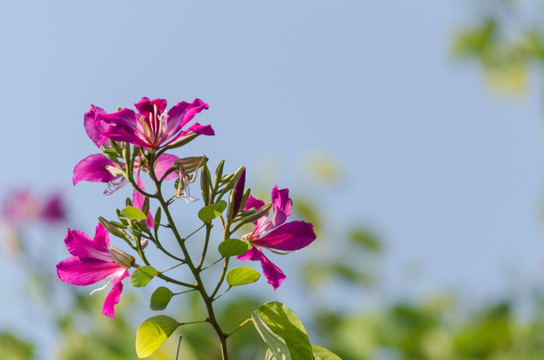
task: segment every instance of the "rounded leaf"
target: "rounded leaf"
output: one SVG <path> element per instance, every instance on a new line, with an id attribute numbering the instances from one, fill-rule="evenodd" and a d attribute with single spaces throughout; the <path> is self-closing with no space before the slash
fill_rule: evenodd
<path id="1" fill-rule="evenodd" d="M 147 220 L 147 217 L 145 213 L 141 210 L 133 206 L 126 206 L 121 212 L 122 215 L 131 220 Z"/>
<path id="2" fill-rule="evenodd" d="M 165 309 L 173 296 L 173 294 L 170 290 L 170 289 L 160 286 L 162 287 L 157 288 L 153 293 L 150 300 L 150 308 L 155 311 Z"/>
<path id="3" fill-rule="evenodd" d="M 131 276 L 130 281 L 130 285 L 136 287 L 143 287 L 147 285 L 158 273 L 156 269 L 151 266 L 140 266 L 135 270 Z"/>
<path id="4" fill-rule="evenodd" d="M 246 254 L 245 253 L 249 250 L 251 246 L 250 246 L 249 242 L 236 239 L 229 239 L 220 243 L 218 249 L 222 256 L 227 257 Z"/>
<path id="5" fill-rule="evenodd" d="M 231 286 L 239 286 L 256 282 L 260 278 L 260 274 L 255 269 L 247 267 L 239 267 L 231 270 L 227 273 L 226 278 L 227 283 Z"/>
<path id="6" fill-rule="evenodd" d="M 163 315 L 159 315 L 149 318 L 141 323 L 136 334 L 136 351 L 139 358 L 147 357 L 153 354 L 168 338 L 180 324 L 172 318 Z"/>
<path id="7" fill-rule="evenodd" d="M 202 221 L 206 223 L 211 222 L 214 218 L 219 217 L 226 208 L 228 204 L 223 200 L 218 201 L 220 202 L 206 206 L 199 211 L 198 216 Z"/>

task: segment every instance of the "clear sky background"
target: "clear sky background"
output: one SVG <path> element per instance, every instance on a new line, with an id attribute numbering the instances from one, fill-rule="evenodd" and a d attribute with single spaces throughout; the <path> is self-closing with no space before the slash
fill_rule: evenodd
<path id="1" fill-rule="evenodd" d="M 333 226 L 361 221 L 375 228 L 386 240 L 386 285 L 393 294 L 419 295 L 451 287 L 482 296 L 504 292 L 509 283 L 544 278 L 541 208 L 544 185 L 544 139 L 540 84 L 530 81 L 528 94 L 514 98 L 491 95 L 476 65 L 455 63 L 450 56 L 451 42 L 457 30 L 477 19 L 470 2 L 449 1 L 250 1 L 154 1 L 13 1 L 0 3 L 0 101 L 3 148 L 0 193 L 3 197 L 16 185 L 40 189 L 61 188 L 68 194 L 75 226 L 92 233 L 97 215 L 122 203 L 122 197 L 99 198 L 104 186 L 95 184 L 71 185 L 72 168 L 80 159 L 97 151 L 83 129 L 83 114 L 92 103 L 111 112 L 119 107 L 130 107 L 143 96 L 167 98 L 170 105 L 197 97 L 209 103 L 210 109 L 197 117 L 200 123 L 214 125 L 215 138 L 200 138 L 187 148 L 190 155 L 206 153 L 213 164 L 224 157 L 231 169 L 248 165 L 248 182 L 263 183 L 261 173 L 272 166 L 277 177 L 264 180 L 264 185 L 303 189 L 306 179 L 300 170 L 317 153 L 339 161 L 344 173 L 340 183 L 326 190 L 315 186 L 315 194 Z M 406 272 L 416 264 L 421 275 L 415 279 Z M 50 246 L 63 247 L 61 238 Z"/>

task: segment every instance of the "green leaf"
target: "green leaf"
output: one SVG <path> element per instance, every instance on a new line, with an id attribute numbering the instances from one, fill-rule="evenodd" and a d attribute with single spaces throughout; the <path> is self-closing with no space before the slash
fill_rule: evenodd
<path id="1" fill-rule="evenodd" d="M 162 212 L 161 207 L 158 207 L 154 217 L 154 231 L 158 231 L 160 225 L 161 217 Z"/>
<path id="2" fill-rule="evenodd" d="M 229 239 L 219 244 L 218 251 L 225 257 L 227 257 L 245 254 L 250 248 L 249 242 L 236 239 Z"/>
<path id="3" fill-rule="evenodd" d="M 268 347 L 268 349 L 272 352 L 276 359 L 283 360 L 292 360 L 292 358 L 288 347 L 284 339 L 283 339 L 271 330 L 267 324 L 259 315 L 258 311 L 255 309 L 251 309 L 252 317 L 253 324 L 265 343 Z M 269 360 L 269 357 L 265 358 Z"/>
<path id="4" fill-rule="evenodd" d="M 220 216 L 227 206 L 227 203 L 223 200 L 218 201 L 220 202 L 206 206 L 199 211 L 198 216 L 202 221 L 206 223 L 209 222 L 215 218 Z"/>
<path id="5" fill-rule="evenodd" d="M 141 210 L 135 207 L 131 206 L 126 206 L 121 212 L 122 215 L 131 220 L 147 220 L 147 215 Z"/>
<path id="6" fill-rule="evenodd" d="M 170 290 L 170 289 L 160 286 L 162 287 L 157 288 L 153 293 L 150 300 L 150 308 L 155 311 L 165 309 L 173 296 L 173 294 Z"/>
<path id="7" fill-rule="evenodd" d="M 314 357 L 315 360 L 342 360 L 341 358 L 327 349 L 324 348 L 318 345 L 313 344 L 311 345 Z"/>
<path id="8" fill-rule="evenodd" d="M 158 273 L 156 269 L 151 266 L 140 266 L 135 270 L 131 276 L 130 281 L 130 285 L 136 287 L 143 287 L 147 285 Z"/>
<path id="9" fill-rule="evenodd" d="M 138 328 L 136 335 L 136 351 L 139 358 L 147 357 L 153 354 L 168 338 L 180 324 L 175 320 L 167 316 L 161 315 L 160 315 L 149 318 L 142 322 Z"/>
<path id="10" fill-rule="evenodd" d="M 260 274 L 255 269 L 247 267 L 239 267 L 231 270 L 227 273 L 226 278 L 227 283 L 231 286 L 239 286 L 256 282 L 260 278 Z"/>
<path id="11" fill-rule="evenodd" d="M 272 331 L 283 339 L 286 343 L 293 360 L 313 359 L 313 355 L 311 345 L 307 334 L 302 323 L 295 313 L 284 305 L 278 302 L 268 302 L 261 306 L 258 311 L 258 315 L 263 319 Z"/>

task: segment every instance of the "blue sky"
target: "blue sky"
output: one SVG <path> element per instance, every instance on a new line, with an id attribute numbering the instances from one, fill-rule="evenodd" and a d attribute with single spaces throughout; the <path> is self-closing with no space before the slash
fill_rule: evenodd
<path id="1" fill-rule="evenodd" d="M 334 226 L 361 220 L 381 232 L 387 245 L 386 284 L 391 293 L 421 295 L 438 289 L 459 288 L 470 293 L 487 294 L 500 293 L 512 281 L 520 281 L 519 274 L 525 279 L 542 279 L 541 201 L 544 188 L 544 141 L 539 85 L 530 81 L 527 94 L 513 98 L 491 95 L 476 65 L 451 61 L 450 48 L 455 31 L 474 20 L 470 3 L 451 1 L 313 1 L 291 2 L 220 1 L 200 2 L 175 1 L 11 2 L 0 3 L 0 103 L 4 150 L 0 196 L 22 183 L 38 189 L 61 188 L 69 195 L 77 226 L 92 233 L 96 216 L 123 200 L 111 198 L 96 200 L 103 187 L 94 184 L 70 185 L 73 165 L 96 150 L 82 128 L 83 113 L 93 104 L 113 112 L 118 106 L 129 107 L 143 96 L 166 98 L 171 104 L 200 97 L 210 104 L 210 109 L 199 116 L 199 122 L 212 124 L 217 136 L 198 140 L 186 151 L 208 155 L 213 163 L 224 157 L 232 169 L 247 164 L 249 181 L 302 189 L 305 181 L 300 171 L 313 153 L 324 154 L 340 161 L 345 174 L 340 183 L 328 190 L 316 187 L 315 195 Z M 277 178 L 262 180 L 259 173 L 274 165 Z M 421 276 L 415 279 L 405 273 L 416 262 Z"/>

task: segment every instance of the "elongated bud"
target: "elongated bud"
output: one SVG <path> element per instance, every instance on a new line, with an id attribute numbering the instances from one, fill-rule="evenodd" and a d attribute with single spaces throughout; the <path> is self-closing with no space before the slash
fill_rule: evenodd
<path id="1" fill-rule="evenodd" d="M 245 178 L 246 170 L 244 166 L 239 176 L 238 180 L 234 189 L 231 193 L 230 197 L 228 213 L 229 218 L 231 219 L 235 218 L 239 211 L 244 193 L 245 183 Z"/>
<path id="2" fill-rule="evenodd" d="M 206 156 L 197 156 L 193 157 L 188 157 L 176 160 L 173 165 L 177 170 L 180 166 L 184 169 L 186 173 L 191 173 L 195 171 L 207 163 L 208 159 Z"/>
<path id="3" fill-rule="evenodd" d="M 118 177 L 122 177 L 120 176 L 126 177 L 126 175 L 125 171 L 115 166 L 108 165 L 107 167 L 106 165 L 106 170 L 108 170 L 113 176 Z"/>
<path id="4" fill-rule="evenodd" d="M 132 256 L 117 248 L 112 246 L 108 246 L 108 250 L 110 254 L 116 263 L 128 269 L 129 268 L 131 267 L 135 260 L 136 259 Z"/>
<path id="5" fill-rule="evenodd" d="M 241 219 L 241 223 L 244 224 L 255 221 L 259 219 L 264 216 L 267 216 L 270 209 L 271 209 L 272 205 L 271 203 L 268 203 L 258 210 L 251 214 Z"/>

